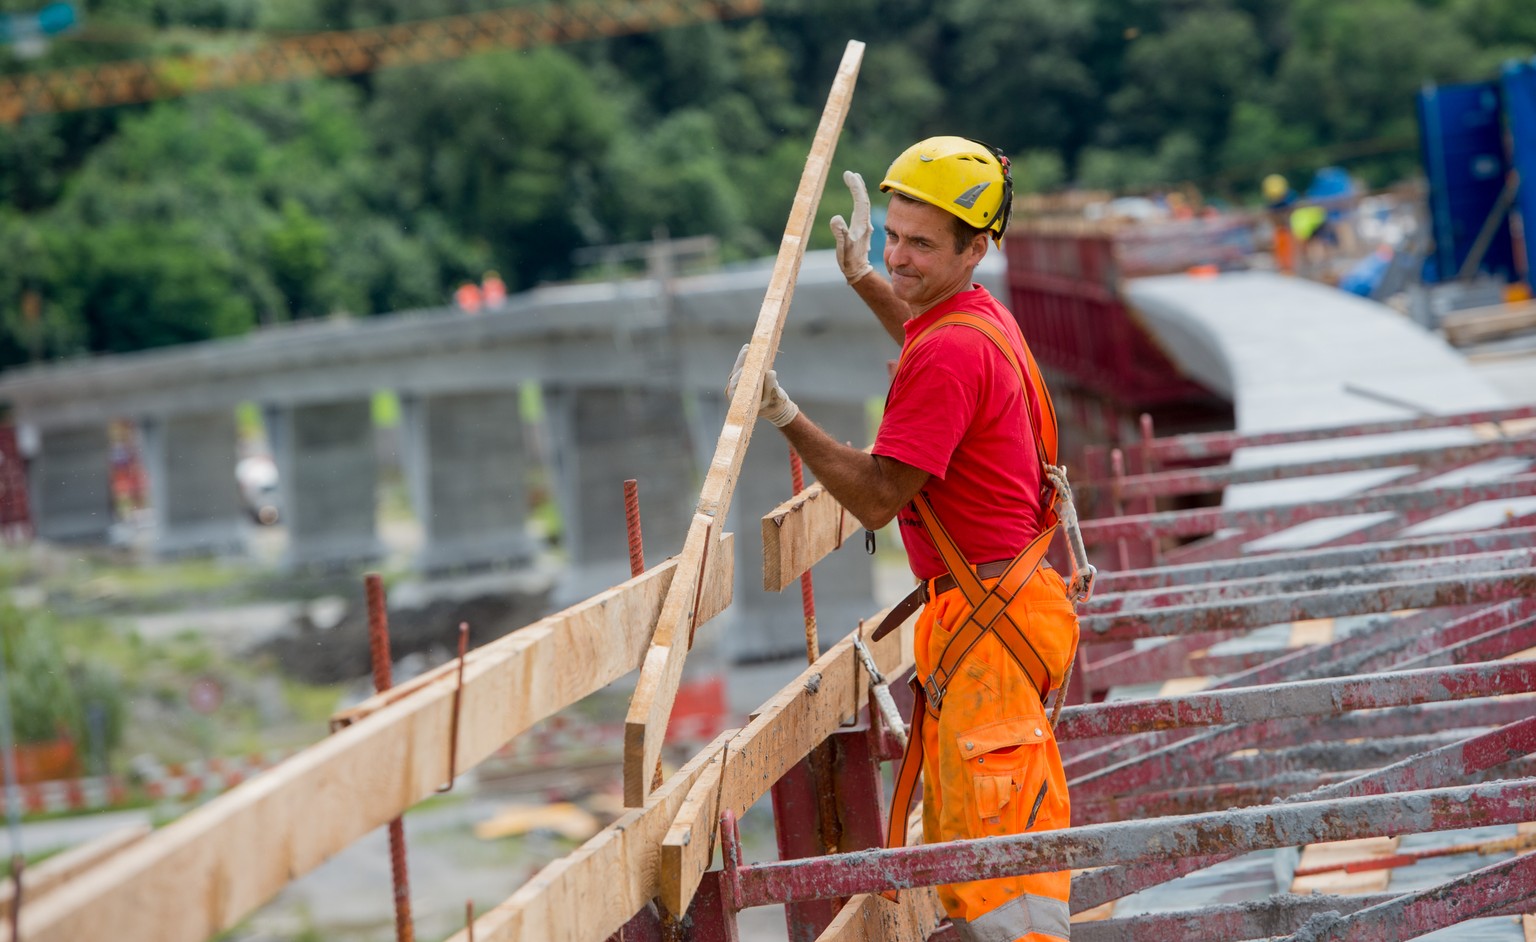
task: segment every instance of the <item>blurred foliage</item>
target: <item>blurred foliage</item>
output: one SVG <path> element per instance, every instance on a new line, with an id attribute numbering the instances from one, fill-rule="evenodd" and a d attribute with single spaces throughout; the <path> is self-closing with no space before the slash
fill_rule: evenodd
<path id="1" fill-rule="evenodd" d="M 43 742 L 66 736 L 83 747 L 93 740 L 87 726 L 89 713 L 96 712 L 101 747 L 110 752 L 123 736 L 126 700 L 120 673 L 111 665 L 90 653 L 90 645 L 68 644 L 71 632 L 97 638 L 104 629 L 98 623 L 65 625 L 63 621 L 47 611 L 19 609 L 8 604 L 0 604 L 0 652 L 3 656 L 15 737 L 19 743 Z"/>
<path id="2" fill-rule="evenodd" d="M 1193 182 L 1230 198 L 1251 196 L 1263 175 L 1280 170 L 1302 185 L 1315 167 L 1338 161 L 1376 185 L 1416 172 L 1412 95 L 1423 83 L 1492 79 L 1503 61 L 1536 53 L 1536 23 L 1527 0 L 1049 0 L 918 2 L 914 0 L 768 0 L 762 17 L 391 69 L 344 79 L 255 86 L 142 105 L 28 118 L 0 132 L 0 365 L 217 338 L 288 320 L 346 314 L 362 316 L 445 303 L 453 286 L 495 267 L 513 290 L 578 275 L 571 254 L 581 246 L 708 233 L 720 237 L 728 260 L 771 253 L 777 245 L 831 75 L 849 37 L 870 44 L 832 176 L 851 168 L 874 178 L 901 147 L 926 134 L 961 132 L 1015 154 L 1019 189 L 1036 192 L 1073 184 L 1135 192 Z M 83 0 L 84 30 L 29 61 L 0 49 L 0 74 L 42 70 L 151 55 L 214 54 L 297 32 L 359 28 L 507 6 L 506 0 Z M 820 216 L 847 209 L 834 181 Z M 35 10 L 38 0 L 0 0 L 3 12 Z M 814 245 L 831 244 L 819 225 Z"/>

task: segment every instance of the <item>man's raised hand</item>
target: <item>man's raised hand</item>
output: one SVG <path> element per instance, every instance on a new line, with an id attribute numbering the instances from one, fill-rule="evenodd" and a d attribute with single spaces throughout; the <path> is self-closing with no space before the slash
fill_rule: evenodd
<path id="1" fill-rule="evenodd" d="M 875 270 L 869 259 L 871 239 L 870 202 L 865 183 L 861 175 L 852 171 L 844 171 L 843 178 L 853 197 L 852 223 L 847 223 L 841 215 L 832 216 L 830 226 L 836 238 L 838 263 L 850 286 Z"/>

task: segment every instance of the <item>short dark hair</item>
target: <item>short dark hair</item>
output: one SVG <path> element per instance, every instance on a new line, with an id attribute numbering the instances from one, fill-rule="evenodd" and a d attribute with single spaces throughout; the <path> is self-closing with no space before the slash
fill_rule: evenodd
<path id="1" fill-rule="evenodd" d="M 986 235 L 988 230 L 971 226 L 958 216 L 950 213 L 949 218 L 952 235 L 954 242 L 955 254 L 962 254 L 978 235 Z M 913 203 L 923 205 L 932 205 L 901 192 L 892 190 L 891 197 L 900 199 Z"/>

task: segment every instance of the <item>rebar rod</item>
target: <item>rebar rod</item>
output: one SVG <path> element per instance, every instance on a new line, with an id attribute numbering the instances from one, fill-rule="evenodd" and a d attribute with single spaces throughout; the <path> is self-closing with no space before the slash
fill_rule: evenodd
<path id="1" fill-rule="evenodd" d="M 392 687 L 392 670 L 385 595 L 382 579 L 378 573 L 369 573 L 364 576 L 372 673 L 376 692 L 381 693 Z M 397 942 L 413 942 L 414 936 L 405 840 L 402 817 L 396 817 L 388 823 L 388 834 Z"/>

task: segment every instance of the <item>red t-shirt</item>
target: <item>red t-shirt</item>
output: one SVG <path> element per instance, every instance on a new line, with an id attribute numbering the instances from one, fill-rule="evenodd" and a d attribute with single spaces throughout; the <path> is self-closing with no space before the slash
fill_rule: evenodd
<path id="1" fill-rule="evenodd" d="M 985 288 L 975 285 L 905 324 L 905 360 L 893 381 L 873 452 L 932 474 L 924 489 L 938 517 L 971 565 L 1015 557 L 1040 531 L 1041 468 L 1030 423 L 1028 398 L 1008 360 L 985 334 L 962 326 L 947 326 L 930 334 L 908 354 L 913 339 L 944 315 L 958 310 L 973 313 L 994 322 L 1009 338 L 1024 369 L 1023 340 L 1015 319 Z M 897 515 L 912 570 L 921 580 L 942 576 L 946 568 L 910 504 Z"/>

